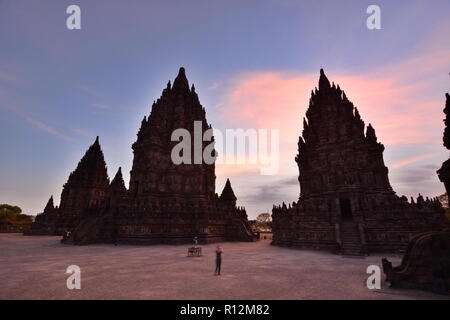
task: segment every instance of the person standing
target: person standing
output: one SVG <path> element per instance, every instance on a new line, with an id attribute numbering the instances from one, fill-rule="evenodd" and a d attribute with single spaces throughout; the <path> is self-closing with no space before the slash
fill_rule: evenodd
<path id="1" fill-rule="evenodd" d="M 216 264 L 215 275 L 220 275 L 221 268 L 221 264 L 222 260 L 221 256 L 223 252 L 222 248 L 219 246 L 217 246 L 216 249 L 215 254 L 216 252 Z"/>

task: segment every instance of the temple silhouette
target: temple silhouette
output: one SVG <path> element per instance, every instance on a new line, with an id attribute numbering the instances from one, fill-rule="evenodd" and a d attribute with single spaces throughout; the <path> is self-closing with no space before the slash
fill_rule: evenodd
<path id="1" fill-rule="evenodd" d="M 172 148 L 179 142 L 171 141 L 172 131 L 183 127 L 194 136 L 194 121 L 201 121 L 203 133 L 212 126 L 206 121 L 206 114 L 193 85 L 190 89 L 184 68 L 181 67 L 172 87 L 170 80 L 159 99 L 153 103 L 150 115 L 143 119 L 135 142 L 132 146 L 134 157 L 130 178 L 129 190 L 125 186 L 120 168 L 110 183 L 98 136 L 86 152 L 64 185 L 59 207 L 55 207 L 51 197 L 43 212 L 37 216 L 28 235 L 65 235 L 64 241 L 68 243 L 81 244 L 116 242 L 125 243 L 166 243 L 170 244 L 189 243 L 196 236 L 201 243 L 224 241 L 252 241 L 254 237 L 247 220 L 245 208 L 236 206 L 236 197 L 228 179 L 220 197 L 215 191 L 215 164 L 174 164 L 171 158 Z M 204 147 L 211 142 L 202 142 Z"/>
<path id="2" fill-rule="evenodd" d="M 402 251 L 413 236 L 421 232 L 439 229 L 445 218 L 442 207 L 438 199 L 425 199 L 420 194 L 416 201 L 397 196 L 390 185 L 387 168 L 384 163 L 383 156 L 384 146 L 378 140 L 374 129 L 370 124 L 366 127 L 357 109 L 338 85 L 331 84 L 321 68 L 318 88 L 312 92 L 306 117 L 303 121 L 303 131 L 298 143 L 298 154 L 295 160 L 299 169 L 300 196 L 298 201 L 288 205 L 284 203 L 273 207 L 273 245 L 327 250 L 348 255 L 362 255 L 372 252 Z"/>

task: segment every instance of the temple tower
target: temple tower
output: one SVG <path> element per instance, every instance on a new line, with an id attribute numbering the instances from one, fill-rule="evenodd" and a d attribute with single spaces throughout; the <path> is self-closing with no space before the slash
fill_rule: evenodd
<path id="1" fill-rule="evenodd" d="M 89 148 L 79 162 L 75 170 L 70 174 L 66 183 L 64 184 L 60 202 L 59 211 L 60 218 L 58 221 L 58 229 L 66 229 L 71 230 L 78 221 L 84 215 L 89 214 L 89 209 L 94 209 L 103 206 L 105 203 L 107 191 L 109 184 L 109 180 L 104 156 L 99 143 L 98 136 L 95 141 Z"/>
<path id="2" fill-rule="evenodd" d="M 344 219 L 362 218 L 357 215 L 366 206 L 377 197 L 394 195 L 388 179 L 388 169 L 384 163 L 383 156 L 384 146 L 378 142 L 374 128 L 369 124 L 365 131 L 365 125 L 357 109 L 338 86 L 332 86 L 321 68 L 319 83 L 319 89 L 312 92 L 306 117 L 303 122 L 303 132 L 298 143 L 298 154 L 295 160 L 299 168 L 300 196 L 300 201 L 315 202 L 332 209 L 337 214 L 332 217 L 334 223 Z"/>
<path id="3" fill-rule="evenodd" d="M 189 87 L 184 68 L 180 68 L 172 87 L 170 80 L 160 98 L 154 103 L 150 114 L 143 119 L 135 142 L 132 146 L 134 156 L 130 179 L 129 191 L 125 186 L 120 167 L 113 180 L 109 183 L 104 158 L 97 138 L 80 161 L 75 171 L 71 173 L 62 193 L 60 206 L 57 219 L 52 220 L 56 227 L 40 228 L 47 234 L 65 234 L 65 231 L 72 231 L 62 240 L 67 243 L 84 244 L 111 242 L 156 244 L 161 243 L 173 244 L 182 243 L 192 243 L 192 238 L 197 237 L 200 243 L 224 241 L 254 241 L 254 236 L 248 223 L 245 208 L 236 206 L 236 198 L 228 179 L 221 197 L 215 193 L 215 153 L 211 126 L 206 121 L 205 110 L 199 100 L 194 86 Z M 173 150 L 178 150 L 178 156 L 185 162 L 179 163 L 172 156 Z M 181 133 L 173 138 L 174 133 Z"/>
<path id="4" fill-rule="evenodd" d="M 231 186 L 230 180 L 228 178 L 220 196 L 220 200 L 225 203 L 227 203 L 234 207 L 236 205 L 236 201 L 237 199 Z"/>
<path id="5" fill-rule="evenodd" d="M 107 191 L 107 206 L 110 207 L 116 207 L 122 204 L 126 201 L 128 194 L 123 178 L 122 174 L 121 167 L 119 167 L 117 172 L 110 184 Z"/>
<path id="6" fill-rule="evenodd" d="M 306 117 L 303 121 L 303 131 L 298 142 L 298 154 L 295 160 L 299 169 L 300 196 L 298 201 L 288 205 L 273 206 L 273 244 L 314 249 L 325 249 L 347 255 L 362 255 L 375 251 L 383 252 L 401 250 L 405 247 L 411 237 L 420 232 L 433 230 L 442 226 L 443 220 L 442 207 L 436 199 L 423 198 L 420 194 L 416 202 L 409 203 L 406 197 L 398 197 L 392 189 L 388 177 L 388 168 L 384 165 L 383 155 L 384 147 L 378 140 L 374 128 L 370 124 L 366 127 L 357 109 L 338 85 L 331 84 L 321 68 L 318 88 L 312 92 Z"/>
<path id="7" fill-rule="evenodd" d="M 195 164 L 194 148 L 196 141 L 201 141 L 200 149 L 202 150 L 212 141 L 203 141 L 203 136 L 206 130 L 211 129 L 205 117 L 205 111 L 200 102 L 194 86 L 190 88 L 186 77 L 184 68 L 180 68 L 172 87 L 170 81 L 159 99 L 153 103 L 150 115 L 142 121 L 137 137 L 137 141 L 132 146 L 134 154 L 133 166 L 130 175 L 130 195 L 138 201 L 149 201 L 156 196 L 168 195 L 176 197 L 185 197 L 201 199 L 213 199 L 215 192 L 215 164 L 205 164 L 201 158 L 201 164 Z M 177 129 L 184 129 L 189 132 L 191 139 L 191 164 L 175 164 L 171 158 L 171 151 L 178 141 L 171 141 L 172 133 Z M 201 130 L 194 134 L 194 121 L 201 123 Z"/>

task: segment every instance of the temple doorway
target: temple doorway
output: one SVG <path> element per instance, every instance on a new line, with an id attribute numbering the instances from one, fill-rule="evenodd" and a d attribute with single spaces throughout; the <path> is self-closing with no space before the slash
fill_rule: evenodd
<path id="1" fill-rule="evenodd" d="M 340 201 L 341 218 L 345 221 L 349 221 L 353 220 L 351 205 L 350 199 L 346 198 L 341 198 Z"/>

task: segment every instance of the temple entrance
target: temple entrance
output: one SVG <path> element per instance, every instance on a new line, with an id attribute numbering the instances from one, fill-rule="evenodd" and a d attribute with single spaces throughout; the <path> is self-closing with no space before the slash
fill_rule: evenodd
<path id="1" fill-rule="evenodd" d="M 342 198 L 339 200 L 340 202 L 341 217 L 343 221 L 349 221 L 353 220 L 352 211 L 351 206 L 350 199 L 346 198 Z"/>

